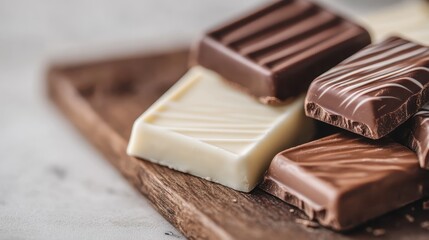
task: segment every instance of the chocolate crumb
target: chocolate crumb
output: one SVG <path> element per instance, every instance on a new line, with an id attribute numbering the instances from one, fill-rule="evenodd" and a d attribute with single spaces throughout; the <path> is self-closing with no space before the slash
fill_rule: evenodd
<path id="1" fill-rule="evenodd" d="M 234 203 L 237 203 L 237 199 L 233 198 L 235 199 L 232 199 L 233 204 Z"/>
<path id="2" fill-rule="evenodd" d="M 295 222 L 303 225 L 310 228 L 317 228 L 321 226 L 316 222 L 308 220 L 302 219 L 296 219 Z"/>
<path id="3" fill-rule="evenodd" d="M 406 214 L 405 217 L 408 222 L 413 223 L 415 220 L 416 219 L 412 216 L 408 214 Z"/>
<path id="4" fill-rule="evenodd" d="M 165 235 L 170 236 L 176 238 L 180 238 L 182 237 L 176 234 L 171 231 L 164 232 Z"/>
<path id="5" fill-rule="evenodd" d="M 424 206 L 422 206 L 424 210 L 429 210 L 429 199 L 428 201 L 424 201 L 422 205 Z"/>
<path id="6" fill-rule="evenodd" d="M 428 230 L 429 230 L 429 221 L 425 221 L 420 224 L 421 228 Z"/>
<path id="7" fill-rule="evenodd" d="M 374 229 L 372 232 L 373 235 L 376 236 L 376 237 L 385 235 L 386 231 L 383 229 Z"/>

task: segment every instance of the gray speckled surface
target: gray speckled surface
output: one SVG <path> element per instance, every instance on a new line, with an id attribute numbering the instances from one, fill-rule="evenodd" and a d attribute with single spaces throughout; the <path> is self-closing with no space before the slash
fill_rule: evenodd
<path id="1" fill-rule="evenodd" d="M 0 0 L 0 239 L 172 239 L 184 237 L 160 216 L 139 193 L 132 189 L 113 167 L 98 154 L 45 97 L 43 75 L 46 62 L 54 56 L 71 54 L 79 58 L 81 53 L 94 51 L 103 54 L 105 48 L 112 52 L 120 52 L 124 47 L 130 51 L 160 44 L 164 46 L 177 42 L 186 42 L 198 35 L 207 27 L 263 1 L 259 0 L 244 1 L 218 0 L 205 1 L 193 0 L 172 1 L 162 0 L 80 0 L 72 1 L 44 0 L 32 1 L 16 0 L 12 1 Z M 365 12 L 369 7 L 352 9 Z M 353 4 L 351 0 L 344 4 Z"/>

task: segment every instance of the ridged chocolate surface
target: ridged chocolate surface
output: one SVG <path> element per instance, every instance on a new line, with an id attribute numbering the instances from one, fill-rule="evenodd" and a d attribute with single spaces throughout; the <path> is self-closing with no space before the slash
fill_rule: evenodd
<path id="1" fill-rule="evenodd" d="M 398 130 L 399 140 L 403 143 L 410 148 L 415 151 L 419 159 L 420 165 L 422 168 L 429 169 L 429 104 L 426 104 L 423 108 L 418 111 L 405 125 L 404 127 Z"/>
<path id="2" fill-rule="evenodd" d="M 287 150 L 277 155 L 272 162 L 261 186 L 267 192 L 303 210 L 310 218 L 318 220 L 322 225 L 338 230 L 350 229 L 366 221 L 419 199 L 428 194 L 429 186 L 429 172 L 421 169 L 416 156 L 412 151 L 405 147 L 388 139 L 376 141 L 367 139 L 348 133 L 339 133 Z"/>
<path id="3" fill-rule="evenodd" d="M 380 43 L 369 46 L 354 55 L 316 79 L 311 83 L 306 100 L 306 112 L 309 116 L 373 139 L 378 139 L 389 133 L 413 115 L 425 103 L 429 101 L 429 47 L 425 46 L 397 37 L 392 37 Z"/>
<path id="4" fill-rule="evenodd" d="M 284 99 L 290 96 L 296 95 L 307 88 L 310 81 L 371 42 L 369 36 L 365 30 L 353 23 L 306 0 L 290 0 L 288 1 L 277 1 L 246 16 L 225 25 L 207 34 L 200 43 L 197 55 L 198 63 L 217 72 L 229 80 L 238 84 L 244 89 L 258 97 L 273 97 L 279 99 Z"/>

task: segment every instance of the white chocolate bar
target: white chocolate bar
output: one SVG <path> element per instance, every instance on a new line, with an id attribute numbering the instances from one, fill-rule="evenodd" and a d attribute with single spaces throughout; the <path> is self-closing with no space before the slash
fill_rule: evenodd
<path id="1" fill-rule="evenodd" d="M 201 67 L 194 67 L 155 103 L 135 121 L 127 151 L 129 155 L 151 161 L 174 169 L 210 180 L 240 191 L 249 192 L 257 185 L 275 154 L 284 149 L 301 143 L 310 140 L 313 134 L 313 121 L 304 115 L 303 105 L 304 97 L 297 98 L 286 105 L 278 106 L 270 106 L 259 103 L 258 101 L 230 86 L 217 74 Z"/>

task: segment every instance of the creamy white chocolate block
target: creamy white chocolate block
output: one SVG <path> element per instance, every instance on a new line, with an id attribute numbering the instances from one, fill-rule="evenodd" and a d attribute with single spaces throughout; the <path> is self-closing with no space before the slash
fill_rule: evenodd
<path id="1" fill-rule="evenodd" d="M 279 106 L 271 106 L 262 104 L 250 96 L 239 91 L 232 87 L 216 73 L 201 67 L 194 67 L 143 114 L 135 121 L 127 150 L 129 155 L 148 160 L 187 173 L 207 179 L 240 191 L 249 192 L 257 185 L 275 154 L 284 149 L 309 140 L 313 134 L 313 121 L 304 115 L 304 96 L 298 98 L 285 105 Z"/>

